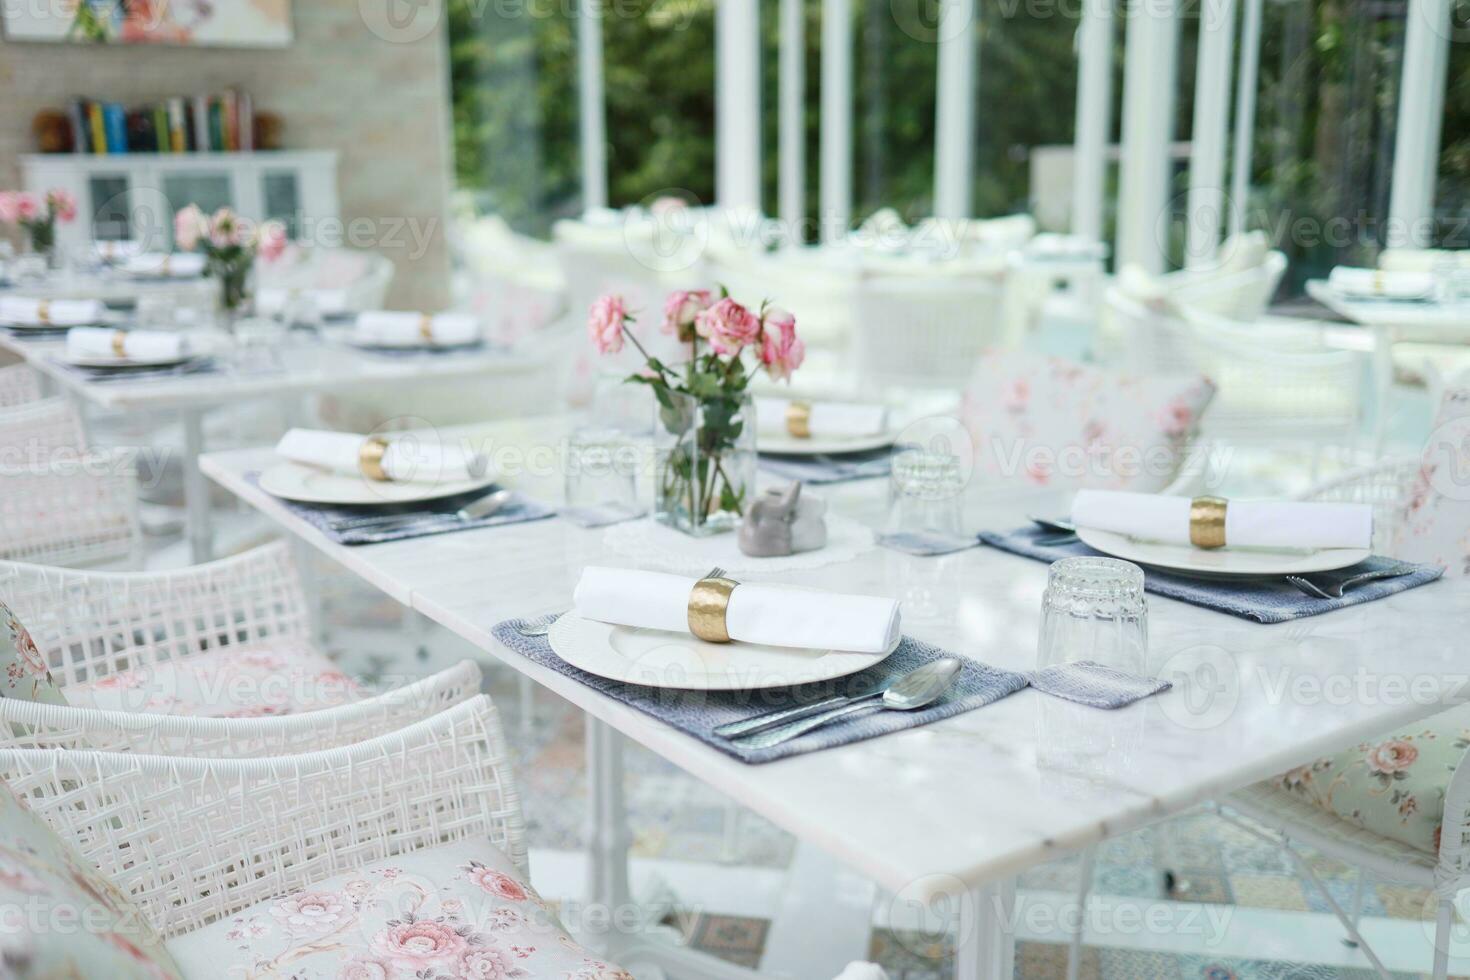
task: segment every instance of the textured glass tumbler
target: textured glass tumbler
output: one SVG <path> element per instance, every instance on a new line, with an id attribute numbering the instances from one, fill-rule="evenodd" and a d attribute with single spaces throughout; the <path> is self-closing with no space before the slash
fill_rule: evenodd
<path id="1" fill-rule="evenodd" d="M 636 474 L 640 464 L 640 450 L 622 431 L 611 428 L 583 428 L 575 431 L 568 440 L 565 473 L 565 495 L 567 507 L 617 508 L 631 513 L 638 510 Z"/>
<path id="2" fill-rule="evenodd" d="M 1042 603 L 1042 614 L 1038 648 L 1038 669 L 1069 662 L 1092 661 L 1135 674 L 1145 674 L 1147 649 L 1147 603 L 1144 591 L 1144 573 L 1136 564 L 1111 558 L 1077 556 L 1052 563 Z"/>
<path id="3" fill-rule="evenodd" d="M 889 511 L 887 529 L 891 532 L 962 534 L 963 528 L 964 481 L 961 472 L 959 458 L 954 454 L 907 448 L 892 457 L 889 493 Z"/>

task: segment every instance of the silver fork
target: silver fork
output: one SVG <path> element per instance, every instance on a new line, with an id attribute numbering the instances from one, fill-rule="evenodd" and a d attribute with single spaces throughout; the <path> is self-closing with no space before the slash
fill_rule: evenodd
<path id="1" fill-rule="evenodd" d="M 1407 563 L 1400 563 L 1389 567 L 1358 574 L 1339 580 L 1320 584 L 1302 575 L 1286 575 L 1286 580 L 1305 594 L 1318 598 L 1329 599 L 1342 598 L 1347 589 L 1367 582 L 1395 578 L 1414 572 L 1414 566 Z"/>
<path id="2" fill-rule="evenodd" d="M 520 624 L 516 626 L 516 631 L 521 635 L 528 638 L 536 638 L 546 636 L 552 626 L 561 614 L 558 614 L 545 623 L 532 625 Z M 717 566 L 712 568 L 705 578 L 717 578 L 724 577 L 726 573 L 723 568 Z"/>

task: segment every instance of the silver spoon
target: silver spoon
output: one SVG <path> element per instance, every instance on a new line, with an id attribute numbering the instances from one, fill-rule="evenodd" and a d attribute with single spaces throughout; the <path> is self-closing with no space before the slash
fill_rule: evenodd
<path id="1" fill-rule="evenodd" d="M 750 718 L 721 725 L 712 730 L 714 735 L 732 739 L 820 713 L 829 709 L 856 704 L 882 697 L 888 690 L 910 675 L 897 675 L 885 679 L 881 679 L 852 695 L 836 695 L 820 700 L 760 714 Z"/>
<path id="2" fill-rule="evenodd" d="M 1028 519 L 1045 530 L 1060 534 L 1075 534 L 1077 529 L 1075 524 L 1069 521 L 1057 519 L 1051 519 L 1028 515 Z"/>
<path id="3" fill-rule="evenodd" d="M 900 677 L 884 691 L 879 706 L 867 699 L 840 707 L 769 730 L 735 739 L 734 744 L 746 748 L 769 748 L 809 732 L 843 716 L 874 707 L 890 710 L 912 711 L 928 706 L 948 690 L 961 670 L 961 660 L 945 657 L 926 664 Z"/>

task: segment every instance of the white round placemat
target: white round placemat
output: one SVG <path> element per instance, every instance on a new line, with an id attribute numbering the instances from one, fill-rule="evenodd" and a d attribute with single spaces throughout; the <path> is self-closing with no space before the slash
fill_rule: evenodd
<path id="1" fill-rule="evenodd" d="M 827 514 L 828 543 L 824 548 L 789 556 L 758 558 L 745 555 L 738 547 L 736 530 L 698 539 L 656 522 L 652 517 L 610 526 L 604 534 L 603 543 L 612 551 L 645 565 L 652 565 L 664 571 L 703 574 L 716 565 L 731 573 L 772 572 L 808 569 L 849 561 L 874 547 L 874 533 L 866 526 L 845 517 Z"/>

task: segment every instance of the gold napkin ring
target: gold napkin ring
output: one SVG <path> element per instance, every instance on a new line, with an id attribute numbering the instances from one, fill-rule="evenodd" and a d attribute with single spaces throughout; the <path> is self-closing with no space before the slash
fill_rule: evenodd
<path id="1" fill-rule="evenodd" d="M 39 323 L 43 325 L 50 325 L 49 300 L 40 300 L 37 305 L 37 318 Z"/>
<path id="2" fill-rule="evenodd" d="M 388 481 L 389 477 L 383 467 L 383 460 L 388 447 L 387 441 L 377 436 L 364 441 L 359 452 L 359 466 L 362 473 L 371 480 L 380 481 Z"/>
<path id="3" fill-rule="evenodd" d="M 418 330 L 421 338 L 427 343 L 434 343 L 433 326 L 433 319 L 429 314 L 424 314 L 420 317 Z"/>
<path id="4" fill-rule="evenodd" d="M 688 622 L 691 633 L 701 640 L 714 643 L 727 643 L 731 641 L 726 626 L 726 614 L 730 597 L 738 583 L 727 578 L 702 578 L 696 582 L 691 592 L 688 605 Z"/>
<path id="5" fill-rule="evenodd" d="M 1193 499 L 1190 506 L 1190 541 L 1193 546 L 1204 549 L 1222 548 L 1226 543 L 1226 522 L 1227 500 L 1212 496 L 1201 496 Z"/>
<path id="6" fill-rule="evenodd" d="M 111 348 L 116 357 L 122 359 L 126 359 L 126 333 L 121 330 L 115 330 L 112 335 L 111 340 Z"/>
<path id="7" fill-rule="evenodd" d="M 811 406 L 808 402 L 792 401 L 787 404 L 785 419 L 787 431 L 792 437 L 800 439 L 810 438 L 810 422 Z"/>

